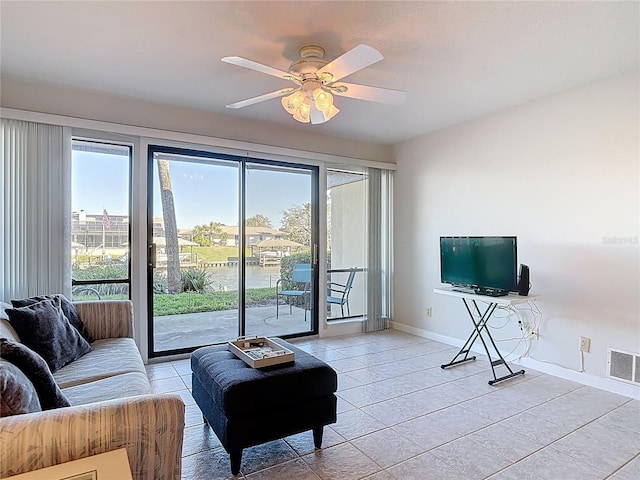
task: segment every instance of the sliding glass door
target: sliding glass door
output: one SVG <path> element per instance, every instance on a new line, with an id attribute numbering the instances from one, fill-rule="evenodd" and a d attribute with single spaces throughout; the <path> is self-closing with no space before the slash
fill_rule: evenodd
<path id="1" fill-rule="evenodd" d="M 155 146 L 149 148 L 149 202 L 148 225 L 149 255 L 149 356 L 155 356 L 187 352 L 201 346 L 224 342 L 242 335 L 296 336 L 317 332 L 316 298 L 317 272 L 314 255 L 317 251 L 317 167 L 264 161 L 198 151 Z M 309 282 L 292 282 L 291 275 L 297 263 L 310 265 Z M 285 294 L 296 289 L 304 292 L 299 296 Z"/>
<path id="2" fill-rule="evenodd" d="M 312 273 L 318 273 L 311 266 L 317 263 L 317 240 L 314 220 L 317 216 L 317 170 L 298 166 L 276 165 L 264 163 L 246 162 L 245 185 L 246 189 L 245 232 L 250 261 L 245 262 L 245 322 L 247 335 L 272 336 L 314 332 L 313 310 L 316 278 Z M 294 272 L 303 272 L 302 277 L 293 278 Z"/>

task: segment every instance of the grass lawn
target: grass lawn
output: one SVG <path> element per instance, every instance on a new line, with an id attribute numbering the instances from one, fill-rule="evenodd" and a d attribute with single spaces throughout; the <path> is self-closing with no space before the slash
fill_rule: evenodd
<path id="1" fill-rule="evenodd" d="M 197 255 L 198 261 L 213 262 L 226 262 L 229 257 L 239 257 L 239 251 L 238 247 L 228 246 L 219 246 L 203 247 L 199 246 L 197 247 L 193 247 L 193 253 Z M 246 250 L 246 256 L 250 256 L 251 252 L 248 247 Z M 190 253 L 190 248 L 185 248 L 183 253 Z"/>
<path id="2" fill-rule="evenodd" d="M 154 294 L 154 315 L 159 316 L 178 314 L 192 313 L 214 311 L 230 310 L 238 308 L 238 291 L 230 291 L 226 292 L 201 293 L 191 292 L 185 292 L 178 294 Z M 246 289 L 246 302 L 247 308 L 275 298 L 275 288 L 267 288 Z"/>
<path id="3" fill-rule="evenodd" d="M 174 294 L 155 293 L 154 298 L 154 314 L 158 316 L 216 311 L 231 310 L 238 308 L 238 291 L 228 291 L 226 292 L 214 292 L 208 293 L 186 292 Z M 271 287 L 246 289 L 246 307 L 259 305 L 275 298 L 275 289 Z M 126 294 L 104 295 L 101 300 L 125 300 L 129 298 Z M 80 295 L 73 297 L 73 301 L 94 301 L 98 299 L 93 295 Z"/>

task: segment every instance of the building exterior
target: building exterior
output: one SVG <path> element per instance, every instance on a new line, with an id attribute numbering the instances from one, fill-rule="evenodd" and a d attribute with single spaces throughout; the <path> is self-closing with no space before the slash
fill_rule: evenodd
<path id="1" fill-rule="evenodd" d="M 102 213 L 89 213 L 81 210 L 72 214 L 72 238 L 75 248 L 90 250 L 100 248 L 121 248 L 128 245 L 129 239 L 129 228 L 130 224 L 128 215 L 109 215 L 106 210 Z M 264 240 L 284 239 L 287 233 L 268 227 L 246 227 L 247 246 L 253 246 Z M 221 233 L 216 235 L 218 239 L 224 239 L 224 244 L 228 246 L 239 246 L 239 228 L 235 226 L 224 226 L 220 227 Z M 153 220 L 153 237 L 164 237 L 164 223 L 162 218 L 156 216 Z M 179 229 L 178 236 L 183 239 L 193 241 L 193 231 L 188 229 Z"/>
<path id="2" fill-rule="evenodd" d="M 83 210 L 72 213 L 72 240 L 74 248 L 89 250 L 100 248 L 121 248 L 129 243 L 129 217 L 124 215 L 110 215 L 105 211 L 100 214 L 88 214 Z"/>

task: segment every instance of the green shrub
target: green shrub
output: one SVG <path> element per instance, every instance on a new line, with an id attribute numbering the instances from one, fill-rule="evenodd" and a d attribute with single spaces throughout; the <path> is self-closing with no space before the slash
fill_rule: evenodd
<path id="1" fill-rule="evenodd" d="M 120 264 L 111 264 L 107 265 L 93 266 L 83 269 L 72 269 L 72 278 L 75 280 L 93 280 L 116 279 L 128 279 L 128 266 Z M 98 293 L 102 299 L 107 297 L 112 298 L 128 298 L 129 292 L 128 282 L 119 284 L 96 284 L 86 285 L 84 289 L 89 288 Z M 82 291 L 82 289 L 76 289 L 80 296 L 87 295 L 89 291 Z"/>
<path id="2" fill-rule="evenodd" d="M 191 292 L 204 293 L 208 290 L 212 283 L 205 268 L 195 268 L 193 267 L 181 272 L 181 287 L 183 292 Z"/>
<path id="3" fill-rule="evenodd" d="M 112 264 L 108 265 L 93 266 L 83 269 L 73 269 L 72 274 L 73 279 L 78 280 L 92 280 L 113 279 L 128 278 L 128 266 L 121 264 Z"/>
<path id="4" fill-rule="evenodd" d="M 168 283 L 166 273 L 166 271 L 163 272 L 154 268 L 153 272 L 153 276 L 152 280 L 153 290 L 154 293 L 168 293 Z"/>

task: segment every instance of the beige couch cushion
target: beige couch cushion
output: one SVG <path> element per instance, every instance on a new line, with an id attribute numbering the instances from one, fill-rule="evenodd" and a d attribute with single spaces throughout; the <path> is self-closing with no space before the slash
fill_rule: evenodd
<path id="1" fill-rule="evenodd" d="M 146 372 L 139 352 L 133 338 L 112 338 L 108 339 L 98 340 L 91 344 L 92 351 L 54 373 L 54 377 L 61 389 L 97 381 L 105 378 L 128 373 L 141 373 L 146 377 Z"/>
<path id="2" fill-rule="evenodd" d="M 128 373 L 98 380 L 92 382 L 61 389 L 72 405 L 79 405 L 137 395 L 141 395 L 153 393 L 152 389 L 146 375 L 138 372 Z"/>

